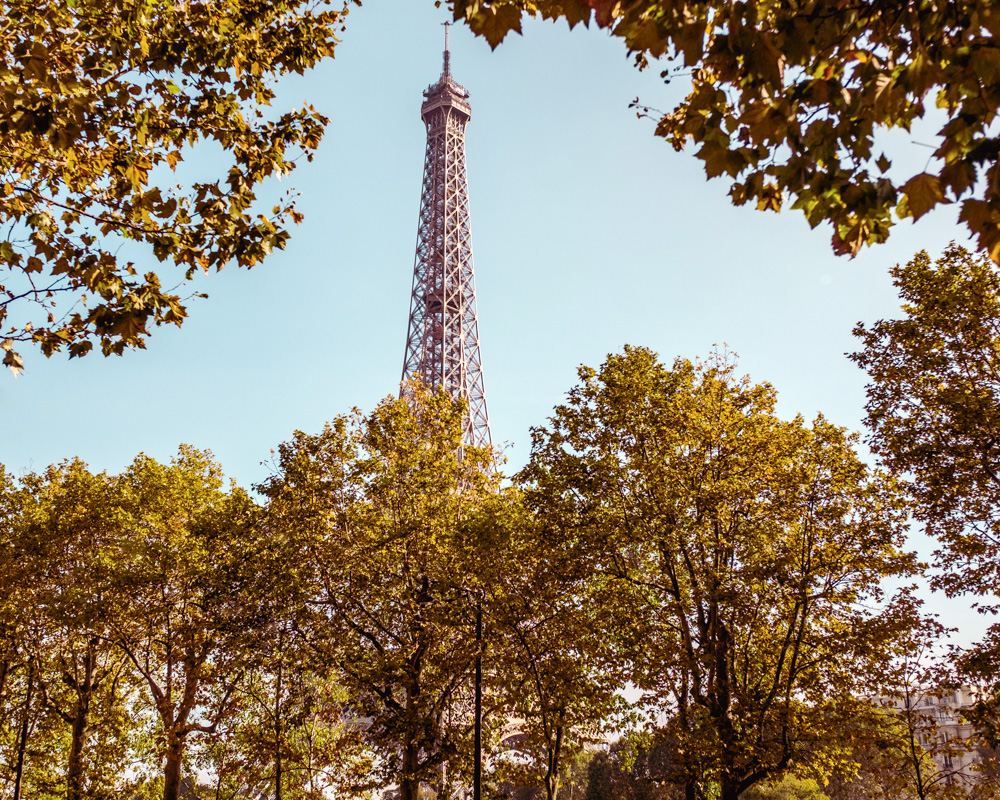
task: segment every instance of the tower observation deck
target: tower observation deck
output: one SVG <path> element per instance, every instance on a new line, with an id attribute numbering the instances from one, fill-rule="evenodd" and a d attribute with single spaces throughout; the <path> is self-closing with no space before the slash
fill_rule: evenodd
<path id="1" fill-rule="evenodd" d="M 450 70 L 449 29 L 446 22 L 443 70 L 438 82 L 425 89 L 421 113 L 427 136 L 408 330 L 402 375 L 404 381 L 416 378 L 431 388 L 443 387 L 451 396 L 464 398 L 468 405 L 462 441 L 472 446 L 489 446 L 491 441 L 484 385 L 477 316 L 464 135 L 471 113 L 468 92 L 454 80 Z"/>

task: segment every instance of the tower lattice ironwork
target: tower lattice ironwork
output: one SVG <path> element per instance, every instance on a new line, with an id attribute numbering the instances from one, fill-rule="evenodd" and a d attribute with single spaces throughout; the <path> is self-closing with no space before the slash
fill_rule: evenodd
<path id="1" fill-rule="evenodd" d="M 471 115 L 468 92 L 451 76 L 447 23 L 445 27 L 444 69 L 439 80 L 425 91 L 420 114 L 426 126 L 427 138 L 408 331 L 402 376 L 404 381 L 415 378 L 432 387 L 442 387 L 453 396 L 465 399 L 468 405 L 463 438 L 466 444 L 483 447 L 491 444 L 478 328 L 465 151 L 465 129 Z"/>

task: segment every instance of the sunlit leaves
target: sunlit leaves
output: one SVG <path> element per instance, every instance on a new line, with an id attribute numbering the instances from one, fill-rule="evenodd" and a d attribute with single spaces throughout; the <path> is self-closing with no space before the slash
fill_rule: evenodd
<path id="1" fill-rule="evenodd" d="M 222 0 L 177 4 L 134 0 L 18 1 L 6 4 L 2 18 L 9 35 L 0 68 L 0 215 L 9 239 L 0 244 L 0 332 L 13 343 L 34 343 L 47 357 L 61 350 L 78 357 L 98 346 L 106 356 L 142 346 L 154 326 L 183 323 L 189 299 L 180 288 L 197 272 L 217 270 L 231 263 L 250 268 L 288 241 L 287 225 L 300 219 L 290 192 L 265 216 L 254 211 L 259 186 L 270 177 L 288 174 L 301 154 L 311 159 L 327 120 L 309 106 L 274 117 L 263 112 L 274 98 L 274 78 L 289 72 L 301 73 L 332 53 L 347 9 L 294 1 Z M 175 188 L 168 177 L 199 146 L 219 147 L 223 181 L 210 177 Z M 155 257 L 157 273 L 129 262 L 123 242 Z M 4 363 L 15 371 L 23 366 L 17 353 L 9 349 Z"/>
<path id="2" fill-rule="evenodd" d="M 578 568 L 590 575 L 589 602 L 602 611 L 595 624 L 632 685 L 642 690 L 650 716 L 666 724 L 661 733 L 678 754 L 667 781 L 684 785 L 690 797 L 715 786 L 726 800 L 794 765 L 829 765 L 844 756 L 845 746 L 834 730 L 866 705 L 856 700 L 888 676 L 894 659 L 909 648 L 918 607 L 904 591 L 889 599 L 882 585 L 883 578 L 904 579 L 918 568 L 913 556 L 901 551 L 906 509 L 891 477 L 869 470 L 855 452 L 857 438 L 819 417 L 808 427 L 800 417 L 787 422 L 776 416 L 773 388 L 736 377 L 734 363 L 721 354 L 702 366 L 679 359 L 668 369 L 647 349 L 627 348 L 596 370 L 581 368 L 579 381 L 545 427 L 534 430 L 531 461 L 522 474 L 552 552 L 579 561 Z"/>
<path id="3" fill-rule="evenodd" d="M 469 18 L 469 23 L 475 33 L 484 37 L 492 48 L 496 48 L 509 32 L 521 33 L 521 15 L 518 9 L 508 5 L 483 7 L 478 14 Z"/>
<path id="4" fill-rule="evenodd" d="M 416 800 L 421 782 L 434 783 L 445 768 L 450 781 L 460 781 L 469 764 L 471 729 L 471 678 L 479 645 L 475 639 L 475 610 L 493 570 L 492 560 L 503 557 L 484 543 L 502 539 L 502 524 L 492 524 L 505 507 L 489 449 L 462 446 L 463 405 L 442 392 L 411 384 L 404 399 L 385 399 L 371 414 L 337 418 L 317 435 L 299 434 L 279 448 L 279 472 L 262 489 L 269 498 L 270 526 L 303 557 L 298 567 L 306 581 L 305 612 L 301 625 L 330 672 L 339 676 L 354 712 L 368 719 L 364 736 L 378 756 L 378 776 L 398 784 L 403 800 Z"/>
<path id="5" fill-rule="evenodd" d="M 904 477 L 915 502 L 915 515 L 939 542 L 937 585 L 951 595 L 970 594 L 980 596 L 982 610 L 995 610 L 1000 587 L 1000 404 L 1000 275 L 992 260 L 952 244 L 935 263 L 924 251 L 892 272 L 903 303 L 903 317 L 855 328 L 864 348 L 851 357 L 869 373 L 867 416 L 871 446 L 890 468 Z M 964 666 L 978 681 L 992 675 L 986 682 L 997 693 L 996 673 L 1000 658 L 996 626 L 992 627 L 985 641 L 964 657 Z M 996 713 L 996 705 L 985 704 L 983 720 Z M 967 201 L 962 213 L 981 213 L 971 201 Z"/>
<path id="6" fill-rule="evenodd" d="M 901 218 L 911 216 L 916 220 L 931 210 L 940 203 L 946 202 L 938 176 L 924 173 L 915 176 L 900 188 L 905 198 L 897 205 L 897 213 Z"/>
<path id="7" fill-rule="evenodd" d="M 898 218 L 921 217 L 940 204 L 965 199 L 978 204 L 963 212 L 962 220 L 994 261 L 1000 261 L 1000 183 L 995 176 L 1000 159 L 996 122 L 1000 99 L 1000 9 L 989 0 L 915 4 L 902 0 L 873 4 L 864 0 L 774 3 L 767 0 L 590 0 L 585 4 L 577 0 L 453 0 L 455 19 L 464 19 L 495 46 L 506 30 L 519 30 L 522 15 L 596 24 L 621 38 L 641 69 L 664 57 L 679 61 L 684 67 L 664 65 L 663 78 L 690 77 L 690 92 L 673 110 L 661 115 L 655 132 L 678 149 L 694 144 L 709 176 L 732 180 L 734 203 L 754 202 L 761 210 L 779 210 L 778 198 L 787 193 L 812 227 L 828 221 L 833 229 L 832 246 L 836 253 L 854 255 L 864 246 L 884 241 Z M 909 131 L 932 104 L 946 115 L 929 166 L 916 175 L 888 175 L 889 159 L 872 153 L 877 132 L 894 128 Z"/>

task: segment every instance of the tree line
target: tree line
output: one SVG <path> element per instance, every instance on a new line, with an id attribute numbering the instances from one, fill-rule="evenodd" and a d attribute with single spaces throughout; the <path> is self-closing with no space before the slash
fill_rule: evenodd
<path id="1" fill-rule="evenodd" d="M 251 492 L 228 484 L 209 453 L 184 445 L 168 465 L 141 454 L 121 474 L 94 473 L 78 459 L 0 482 L 0 795 L 6 798 L 365 797 L 390 789 L 403 799 L 461 797 L 473 780 L 476 694 L 482 702 L 484 797 L 532 791 L 554 800 L 583 782 L 570 774 L 596 743 L 619 741 L 621 773 L 644 764 L 639 783 L 663 798 L 737 800 L 795 781 L 851 788 L 843 797 L 873 798 L 864 770 L 895 777 L 896 796 L 941 797 L 955 789 L 948 781 L 912 780 L 937 768 L 913 743 L 916 731 L 876 700 L 917 684 L 913 667 L 944 631 L 912 593 L 929 569 L 905 545 L 912 513 L 943 543 L 934 579 L 945 591 L 995 597 L 990 419 L 966 405 L 990 402 L 990 384 L 969 392 L 967 367 L 936 377 L 953 353 L 942 339 L 920 340 L 938 319 L 938 336 L 972 337 L 987 351 L 997 325 L 966 293 L 1000 295 L 993 263 L 954 247 L 934 266 L 924 254 L 897 272 L 909 317 L 858 330 L 865 348 L 854 357 L 871 372 L 871 440 L 889 469 L 871 466 L 859 453 L 859 438 L 824 419 L 779 418 L 774 388 L 740 376 L 729 353 L 665 364 L 650 350 L 629 346 L 596 369 L 581 367 L 577 383 L 545 424 L 533 429 L 530 462 L 507 480 L 490 451 L 462 445 L 462 403 L 416 386 L 370 411 L 337 417 L 317 434 L 297 433 L 276 451 L 271 476 Z M 988 690 L 974 712 L 985 742 L 995 744 L 995 630 L 962 658 L 959 666 Z M 908 346 L 932 362 L 908 375 L 929 393 L 912 404 L 899 353 Z M 947 422 L 946 415 L 966 414 L 967 429 Z M 996 380 L 988 358 L 978 381 Z"/>

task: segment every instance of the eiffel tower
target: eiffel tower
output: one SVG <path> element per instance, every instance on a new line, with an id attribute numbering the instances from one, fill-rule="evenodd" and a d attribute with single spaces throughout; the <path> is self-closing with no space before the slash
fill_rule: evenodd
<path id="1" fill-rule="evenodd" d="M 420 114 L 426 126 L 427 138 L 408 330 L 402 375 L 403 381 L 415 378 L 432 388 L 443 387 L 451 396 L 464 398 L 468 405 L 462 441 L 471 446 L 491 446 L 478 328 L 465 151 L 465 129 L 471 115 L 468 91 L 454 81 L 450 71 L 449 26 L 446 22 L 443 70 L 440 79 L 425 91 Z"/>

